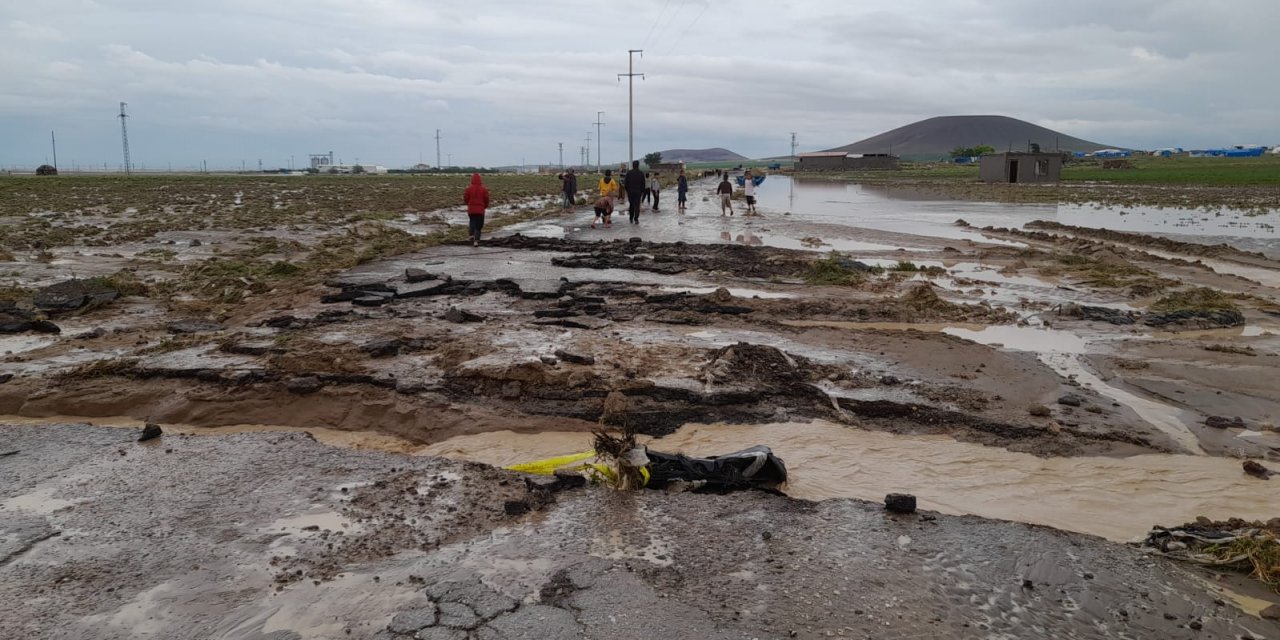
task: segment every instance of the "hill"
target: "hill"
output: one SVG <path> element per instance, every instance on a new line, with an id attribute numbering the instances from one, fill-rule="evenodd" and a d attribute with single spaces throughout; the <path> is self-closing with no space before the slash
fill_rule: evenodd
<path id="1" fill-rule="evenodd" d="M 843 146 L 827 150 L 854 153 L 891 153 L 901 156 L 945 156 L 955 147 L 969 147 L 986 144 L 1002 151 L 1009 149 L 1026 151 L 1030 142 L 1038 143 L 1044 151 L 1058 150 L 1089 152 L 1111 147 L 1077 138 L 1025 121 L 1005 116 L 991 115 L 968 116 L 944 116 L 931 118 L 901 127 Z"/>
<path id="2" fill-rule="evenodd" d="M 711 148 L 707 149 L 673 149 L 661 151 L 662 162 L 681 162 L 692 163 L 715 162 L 733 162 L 749 160 L 749 158 L 723 148 Z"/>

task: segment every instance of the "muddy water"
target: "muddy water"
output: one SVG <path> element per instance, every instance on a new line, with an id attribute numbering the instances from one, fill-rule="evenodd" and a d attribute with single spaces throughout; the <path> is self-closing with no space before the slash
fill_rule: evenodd
<path id="1" fill-rule="evenodd" d="M 1158 234 L 1184 241 L 1212 244 L 1223 242 L 1247 250 L 1280 256 L 1280 211 L 1250 216 L 1241 211 L 1226 209 L 1206 212 L 1194 209 L 1144 207 L 1103 207 L 1095 205 L 1012 204 L 939 200 L 938 196 L 919 192 L 911 188 L 799 179 L 771 174 L 757 191 L 761 207 L 770 210 L 788 212 L 802 220 L 833 223 L 881 230 L 949 238 L 982 239 L 976 231 L 957 228 L 953 223 L 959 217 L 976 226 L 1019 227 L 1034 220 L 1049 220 L 1076 226 Z"/>
<path id="2" fill-rule="evenodd" d="M 915 493 L 922 508 L 953 514 L 965 514 L 1037 524 L 1124 541 L 1143 535 L 1155 524 L 1180 524 L 1196 517 L 1266 519 L 1276 516 L 1274 496 L 1257 481 L 1242 473 L 1239 460 L 1198 456 L 1156 454 L 1122 458 L 1042 458 L 979 445 L 959 443 L 947 437 L 907 436 L 851 428 L 819 420 L 808 424 L 686 426 L 669 437 L 649 441 L 651 448 L 695 455 L 715 455 L 757 444 L 768 444 L 786 462 L 792 478 L 785 492 L 794 497 L 813 500 L 848 497 L 879 501 L 889 492 Z M 498 432 L 454 438 L 422 449 L 420 453 L 504 465 L 590 449 L 590 434 L 570 433 L 521 434 Z"/>

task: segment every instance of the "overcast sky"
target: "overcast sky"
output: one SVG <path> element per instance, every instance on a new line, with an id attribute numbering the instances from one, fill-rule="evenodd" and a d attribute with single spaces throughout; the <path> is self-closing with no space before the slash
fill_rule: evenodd
<path id="1" fill-rule="evenodd" d="M 803 151 L 840 146 L 931 115 L 1006 114 L 1104 144 L 1144 148 L 1280 142 L 1280 71 L 1280 0 L 1072 0 L 1068 2 L 1009 0 L 778 1 L 630 0 L 625 2 L 373 0 L 11 0 L 0 3 L 0 165 L 35 165 L 49 158 L 49 130 L 57 130 L 60 166 L 121 164 L 118 102 L 127 101 L 133 163 L 151 168 L 196 166 L 204 158 L 214 166 L 305 164 L 307 153 L 332 151 L 344 161 L 400 167 L 420 161 L 435 165 L 435 129 L 440 128 L 444 163 L 490 165 L 557 162 L 557 142 L 563 142 L 565 162 L 576 161 L 590 131 L 593 159 L 596 111 L 604 111 L 603 155 L 614 163 L 626 158 L 627 86 L 616 74 L 627 71 L 627 48 L 644 48 L 635 68 L 647 77 L 636 81 L 636 154 L 667 148 L 723 146 L 752 157 L 786 155 L 793 130 Z"/>

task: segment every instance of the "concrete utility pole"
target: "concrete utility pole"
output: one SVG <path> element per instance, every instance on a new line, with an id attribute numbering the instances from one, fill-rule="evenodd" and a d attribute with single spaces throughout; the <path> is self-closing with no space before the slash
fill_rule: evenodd
<path id="1" fill-rule="evenodd" d="M 634 102 L 633 98 L 634 92 L 634 77 L 638 76 L 644 79 L 644 74 L 638 74 L 634 72 L 633 66 L 634 54 L 640 53 L 643 58 L 643 49 L 637 49 L 635 50 L 628 50 L 629 58 L 629 70 L 627 74 L 618 74 L 619 78 L 624 77 L 628 77 L 629 85 L 629 154 L 628 163 L 635 160 L 634 143 Z"/>
<path id="2" fill-rule="evenodd" d="M 594 123 L 597 128 L 597 134 L 596 138 L 597 144 L 597 173 L 601 172 L 602 161 L 601 146 L 601 128 L 605 123 L 602 122 L 603 111 L 597 111 L 597 121 Z"/>
<path id="3" fill-rule="evenodd" d="M 437 129 L 435 137 L 437 150 L 437 169 L 441 168 L 441 161 L 440 142 L 441 138 L 440 133 L 440 129 Z"/>
<path id="4" fill-rule="evenodd" d="M 118 117 L 120 118 L 122 130 L 122 140 L 124 163 L 124 168 L 126 175 L 131 174 L 131 167 L 130 152 L 127 131 L 126 121 L 127 117 L 126 110 L 127 103 L 121 101 L 120 106 L 120 113 Z"/>
<path id="5" fill-rule="evenodd" d="M 590 159 L 590 152 L 591 132 L 588 132 L 587 134 L 585 150 L 585 168 L 589 168 L 591 164 Z"/>
<path id="6" fill-rule="evenodd" d="M 56 141 L 55 132 L 51 130 L 51 139 L 53 162 L 53 166 L 56 172 L 58 166 L 56 151 Z"/>
<path id="7" fill-rule="evenodd" d="M 796 160 L 797 138 L 795 132 L 791 132 L 791 160 L 794 165 Z"/>
<path id="8" fill-rule="evenodd" d="M 562 171 L 564 167 L 563 156 L 563 142 L 558 143 L 559 153 L 559 166 Z"/>

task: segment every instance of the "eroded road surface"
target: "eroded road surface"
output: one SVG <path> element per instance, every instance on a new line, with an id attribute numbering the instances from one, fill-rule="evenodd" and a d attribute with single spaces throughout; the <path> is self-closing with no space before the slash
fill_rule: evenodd
<path id="1" fill-rule="evenodd" d="M 1280 626 L 1245 614 L 1206 583 L 1206 576 L 1097 538 L 1025 525 L 935 514 L 889 515 L 877 505 L 845 499 L 811 503 L 758 492 L 725 496 L 558 488 L 476 464 L 329 447 L 302 434 L 172 435 L 139 444 L 136 431 L 105 427 L 43 425 L 0 428 L 0 438 L 19 453 L 0 458 L 0 638 L 478 638 L 919 638 L 1118 638 L 1260 638 L 1280 636 Z"/>

